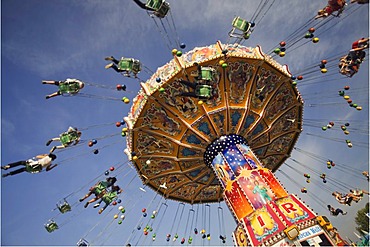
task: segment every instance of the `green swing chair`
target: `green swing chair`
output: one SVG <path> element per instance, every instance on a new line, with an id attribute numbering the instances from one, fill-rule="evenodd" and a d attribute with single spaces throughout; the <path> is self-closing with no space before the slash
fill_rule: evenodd
<path id="1" fill-rule="evenodd" d="M 154 15 L 160 18 L 164 18 L 167 14 L 170 8 L 169 4 L 163 0 L 147 0 L 146 5 L 146 7 L 150 8 L 154 10 Z"/>
<path id="2" fill-rule="evenodd" d="M 251 32 L 250 27 L 251 29 L 251 23 L 239 17 L 235 17 L 232 22 L 233 29 L 230 31 L 229 36 L 232 37 L 247 39 L 249 38 Z M 237 33 L 236 30 L 238 30 L 242 32 L 243 33 Z"/>
<path id="3" fill-rule="evenodd" d="M 58 229 L 59 229 L 59 227 L 55 221 L 51 220 L 49 220 L 44 226 L 46 230 L 50 233 Z"/>

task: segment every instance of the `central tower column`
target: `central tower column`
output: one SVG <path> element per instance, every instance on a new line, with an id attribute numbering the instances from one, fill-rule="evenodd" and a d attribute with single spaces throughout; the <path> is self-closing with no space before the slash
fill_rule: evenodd
<path id="1" fill-rule="evenodd" d="M 265 168 L 248 146 L 246 141 L 242 136 L 236 135 L 225 135 L 216 140 L 208 146 L 204 156 L 205 163 L 212 168 L 224 190 L 223 196 L 238 225 L 233 235 L 234 243 L 239 246 L 278 245 L 301 245 L 316 243 L 319 245 L 339 245 L 332 238 L 327 230 L 324 226 L 331 223 L 322 218 L 320 218 L 297 197 L 288 193 L 269 169 Z"/>

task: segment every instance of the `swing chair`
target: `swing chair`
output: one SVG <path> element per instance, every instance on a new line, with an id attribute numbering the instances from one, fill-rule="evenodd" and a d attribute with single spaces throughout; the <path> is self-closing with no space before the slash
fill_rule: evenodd
<path id="1" fill-rule="evenodd" d="M 40 164 L 36 164 L 30 165 L 27 161 L 26 170 L 27 172 L 32 173 L 38 173 L 42 171 L 42 165 Z"/>
<path id="2" fill-rule="evenodd" d="M 168 3 L 163 0 L 147 0 L 146 5 L 144 5 L 148 8 L 153 9 L 154 13 L 154 15 L 158 17 L 159 18 L 164 18 L 167 14 L 170 8 L 169 3 Z"/>
<path id="3" fill-rule="evenodd" d="M 131 75 L 128 73 L 132 72 L 134 74 L 135 78 L 136 76 L 141 70 L 141 65 L 140 61 L 132 58 L 121 58 L 121 59 L 118 64 L 119 70 L 125 72 L 125 76 L 129 77 Z"/>
<path id="4" fill-rule="evenodd" d="M 202 67 L 201 70 L 201 77 L 200 79 L 204 81 L 211 82 L 215 82 L 216 80 L 216 70 L 214 68 L 208 67 Z"/>
<path id="5" fill-rule="evenodd" d="M 81 89 L 79 84 L 77 83 L 62 83 L 64 84 L 59 84 L 59 90 L 63 96 L 69 95 L 70 96 L 77 93 L 80 89 Z"/>
<path id="6" fill-rule="evenodd" d="M 208 85 L 196 85 L 195 92 L 195 93 L 197 97 L 210 98 L 212 97 L 212 86 Z"/>
<path id="7" fill-rule="evenodd" d="M 44 226 L 46 230 L 50 233 L 58 229 L 59 229 L 59 228 L 56 222 L 52 220 L 49 220 Z"/>
<path id="8" fill-rule="evenodd" d="M 58 202 L 57 207 L 59 211 L 63 214 L 67 212 L 71 211 L 71 207 L 66 200 L 66 199 L 61 200 L 63 201 Z"/>
<path id="9" fill-rule="evenodd" d="M 233 28 L 229 33 L 229 36 L 232 37 L 243 39 L 247 39 L 249 38 L 252 31 L 251 28 L 252 27 L 254 26 L 254 23 L 251 23 L 239 17 L 235 17 L 233 20 L 232 24 Z M 241 33 L 235 32 L 238 30 L 243 32 Z"/>
<path id="10" fill-rule="evenodd" d="M 215 82 L 216 80 L 216 71 L 214 68 L 210 67 L 202 67 L 201 66 L 200 71 L 193 71 L 191 74 L 191 76 L 197 77 L 197 80 L 202 82 Z"/>
<path id="11" fill-rule="evenodd" d="M 68 144 L 73 142 L 79 138 L 80 136 L 78 131 L 73 131 L 71 132 L 65 132 L 60 135 L 60 141 L 64 146 L 64 144 Z"/>
<path id="12" fill-rule="evenodd" d="M 83 238 L 81 239 L 77 242 L 77 246 L 89 246 L 89 245 L 88 241 Z"/>

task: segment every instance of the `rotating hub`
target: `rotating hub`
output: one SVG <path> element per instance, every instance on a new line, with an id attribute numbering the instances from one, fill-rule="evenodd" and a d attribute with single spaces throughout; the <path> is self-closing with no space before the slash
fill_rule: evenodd
<path id="1" fill-rule="evenodd" d="M 235 134 L 231 134 L 229 135 L 224 135 L 215 140 L 209 145 L 204 153 L 204 161 L 207 166 L 210 167 L 212 166 L 212 162 L 219 152 L 221 152 L 232 145 L 239 144 L 246 144 L 247 146 L 247 142 L 244 137 Z"/>

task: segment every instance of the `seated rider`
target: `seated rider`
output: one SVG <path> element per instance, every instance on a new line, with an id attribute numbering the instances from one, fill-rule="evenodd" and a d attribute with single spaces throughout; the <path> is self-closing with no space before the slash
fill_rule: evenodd
<path id="1" fill-rule="evenodd" d="M 369 194 L 369 192 L 364 190 L 358 189 L 352 190 L 351 188 L 350 193 L 351 191 L 350 195 L 352 196 L 354 201 L 357 202 L 358 202 L 363 198 L 364 194 L 370 195 Z"/>
<path id="2" fill-rule="evenodd" d="M 350 206 L 351 206 L 351 201 L 352 203 L 353 197 L 351 195 L 351 194 L 342 195 L 341 193 L 337 192 L 333 192 L 332 194 L 335 198 L 340 204 L 344 204 Z"/>
<path id="3" fill-rule="evenodd" d="M 77 128 L 69 127 L 67 131 L 60 134 L 59 137 L 53 138 L 47 141 L 46 146 L 48 146 L 54 141 L 60 141 L 62 145 L 52 147 L 51 151 L 49 152 L 53 152 L 56 149 L 62 149 L 67 147 L 73 144 L 74 145 L 78 144 L 80 140 L 81 134 L 82 134 Z"/>
<path id="4" fill-rule="evenodd" d="M 112 68 L 117 72 L 119 73 L 124 72 L 124 76 L 125 76 L 129 77 L 131 72 L 132 72 L 135 78 L 137 78 L 137 74 L 141 71 L 141 65 L 140 61 L 132 58 L 125 58 L 123 57 L 119 60 L 118 60 L 112 56 L 108 57 L 106 57 L 105 60 L 111 61 L 113 62 L 105 66 L 106 69 Z"/>
<path id="5" fill-rule="evenodd" d="M 345 212 L 341 209 L 340 208 L 336 208 L 336 209 L 330 205 L 327 205 L 328 208 L 331 214 L 331 215 L 336 216 L 340 215 L 339 214 L 345 215 L 348 213 L 346 212 Z"/>
<path id="6" fill-rule="evenodd" d="M 104 207 L 100 209 L 98 213 L 101 214 L 113 201 L 115 199 L 119 196 L 117 195 L 120 194 L 123 190 L 118 186 L 114 185 L 113 187 L 112 185 L 112 190 L 103 194 L 103 195 L 98 203 L 94 205 L 94 208 L 98 207 L 102 201 L 105 203 Z"/>
<path id="7" fill-rule="evenodd" d="M 359 50 L 351 49 L 347 57 L 347 60 L 348 58 L 350 64 L 354 64 L 358 65 L 362 63 L 366 55 L 366 52 L 362 50 Z"/>
<path id="8" fill-rule="evenodd" d="M 343 11 L 345 4 L 346 6 L 346 1 L 344 0 L 328 0 L 328 3 L 326 7 L 318 11 L 318 15 L 314 18 L 316 19 L 321 18 L 325 18 L 330 15 L 334 12 L 336 11 L 338 12 L 336 16 L 338 17 L 341 13 Z"/>
<path id="9" fill-rule="evenodd" d="M 44 168 L 48 171 L 49 171 L 58 165 L 56 164 L 52 165 L 52 161 L 56 159 L 56 155 L 55 155 L 51 153 L 49 154 L 44 154 L 38 155 L 36 156 L 37 160 L 34 160 L 34 158 L 23 161 L 24 160 L 16 162 L 12 163 L 11 163 L 5 166 L 2 166 L 1 169 L 7 170 L 7 169 L 19 166 L 25 166 L 21 168 L 2 175 L 2 177 L 6 177 L 6 176 L 18 174 L 22 172 L 37 173 L 41 172 Z"/>
<path id="10" fill-rule="evenodd" d="M 350 60 L 352 64 L 361 64 L 364 59 L 366 55 L 366 52 L 362 50 L 368 48 L 368 46 L 369 38 L 362 38 L 352 43 L 352 48 L 349 52 L 348 57 Z"/>
<path id="11" fill-rule="evenodd" d="M 96 201 L 102 197 L 106 192 L 107 189 L 114 186 L 114 183 L 118 180 L 114 177 L 109 177 L 104 181 L 100 181 L 90 188 L 89 191 L 83 198 L 79 199 L 80 203 L 81 202 L 92 195 L 93 193 L 95 196 L 96 197 L 87 202 L 84 206 L 85 208 L 91 203 Z"/>
<path id="12" fill-rule="evenodd" d="M 69 78 L 63 81 L 48 81 L 44 80 L 43 79 L 42 84 L 46 84 L 57 85 L 58 87 L 58 91 L 49 95 L 46 96 L 46 100 L 47 99 L 60 95 L 64 94 L 68 94 L 73 95 L 78 93 L 80 89 L 81 89 L 84 87 L 84 83 L 81 81 L 77 79 L 71 79 Z"/>
<path id="13" fill-rule="evenodd" d="M 368 46 L 369 38 L 362 38 L 352 43 L 352 50 L 362 50 L 368 48 Z"/>
<path id="14" fill-rule="evenodd" d="M 369 38 L 362 38 L 352 43 L 352 48 L 349 52 L 348 55 L 341 58 L 339 63 L 340 73 L 348 76 L 351 77 L 356 73 L 358 72 L 360 65 L 366 57 L 366 53 L 364 49 L 368 48 L 368 44 Z"/>
<path id="15" fill-rule="evenodd" d="M 210 67 L 203 67 L 196 63 L 195 64 L 197 67 L 197 71 L 195 79 L 195 82 L 192 82 L 181 79 L 179 82 L 194 90 L 187 92 L 182 92 L 176 95 L 177 96 L 183 96 L 192 97 L 200 99 L 210 99 L 216 97 L 217 95 L 216 89 L 217 85 L 217 81 L 215 78 L 215 73 L 216 73 L 214 69 Z"/>
<path id="16" fill-rule="evenodd" d="M 361 63 L 362 63 L 364 56 L 364 51 L 353 51 L 348 54 L 348 55 L 341 57 L 339 64 L 339 69 L 340 73 L 347 76 L 351 78 L 352 76 L 358 72 Z"/>

